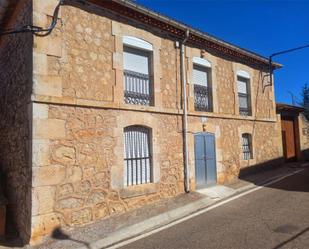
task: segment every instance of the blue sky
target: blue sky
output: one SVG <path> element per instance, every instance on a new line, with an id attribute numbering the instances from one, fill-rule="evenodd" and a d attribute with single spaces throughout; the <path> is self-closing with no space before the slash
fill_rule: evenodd
<path id="1" fill-rule="evenodd" d="M 307 44 L 309 44 L 309 0 L 303 1 L 279 1 L 275 0 L 271 1 L 230 1 L 184 0 L 136 0 L 136 2 L 156 11 L 206 32 L 217 37 L 239 46 L 253 51 L 265 56 L 267 56 L 275 52 Z M 299 94 L 303 85 L 307 82 L 309 86 L 309 48 L 273 58 L 277 61 L 285 66 L 275 72 L 275 88 L 276 100 L 279 102 L 291 103 L 291 96 L 289 91 L 293 93 L 297 99 L 301 99 Z"/>

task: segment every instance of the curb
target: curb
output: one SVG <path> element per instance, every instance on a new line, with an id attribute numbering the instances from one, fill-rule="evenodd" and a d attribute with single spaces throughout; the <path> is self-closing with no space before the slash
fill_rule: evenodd
<path id="1" fill-rule="evenodd" d="M 236 189 L 234 193 L 224 198 L 218 199 L 214 199 L 207 197 L 181 207 L 166 212 L 153 217 L 145 221 L 140 222 L 131 226 L 123 228 L 111 234 L 107 237 L 96 241 L 87 246 L 83 246 L 76 249 L 114 249 L 123 246 L 139 239 L 142 237 L 146 237 L 152 234 L 160 231 L 189 219 L 227 203 L 248 194 L 270 185 L 305 170 L 305 168 L 301 168 L 290 173 L 273 177 L 265 181 L 262 181 L 256 184 L 251 183 L 243 187 Z"/>

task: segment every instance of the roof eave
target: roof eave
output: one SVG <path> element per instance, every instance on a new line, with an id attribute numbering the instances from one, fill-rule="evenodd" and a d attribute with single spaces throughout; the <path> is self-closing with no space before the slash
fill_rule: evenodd
<path id="1" fill-rule="evenodd" d="M 145 15 L 149 16 L 162 22 L 173 26 L 180 30 L 185 34 L 186 30 L 189 30 L 191 35 L 196 36 L 210 42 L 229 49 L 245 56 L 253 59 L 261 63 L 265 68 L 269 62 L 268 58 L 264 57 L 260 55 L 245 49 L 241 48 L 229 43 L 209 35 L 208 34 L 195 29 L 189 26 L 176 21 L 170 18 L 155 12 L 137 4 L 127 0 L 111 0 L 111 1 L 134 10 Z M 0 25 L 2 21 L 3 23 L 2 27 L 3 29 L 7 20 L 8 10 L 13 9 L 14 4 L 19 1 L 13 0 L 11 1 L 5 0 L 2 2 L 5 3 L 2 7 L 2 10 L 0 14 Z M 275 69 L 279 69 L 283 66 L 279 63 L 273 62 L 271 66 Z M 89 0 L 88 2 L 94 3 L 95 2 L 99 2 L 103 0 Z"/>
<path id="2" fill-rule="evenodd" d="M 261 61 L 262 62 L 267 64 L 269 63 L 269 59 L 256 53 L 240 47 L 236 46 L 232 44 L 216 38 L 205 33 L 195 29 L 187 25 L 183 24 L 165 16 L 139 5 L 128 0 L 111 0 L 125 6 L 132 8 L 145 14 L 161 20 L 162 21 L 177 27 L 185 31 L 189 29 L 190 33 L 195 34 L 207 40 L 214 42 L 218 44 L 236 51 L 245 55 Z M 271 62 L 274 69 L 278 69 L 282 68 L 283 65 L 275 62 Z"/>
<path id="3" fill-rule="evenodd" d="M 277 112 L 284 112 L 282 111 L 289 112 L 300 113 L 306 110 L 304 109 L 306 108 L 301 107 L 288 104 L 282 103 L 276 103 L 276 108 Z"/>

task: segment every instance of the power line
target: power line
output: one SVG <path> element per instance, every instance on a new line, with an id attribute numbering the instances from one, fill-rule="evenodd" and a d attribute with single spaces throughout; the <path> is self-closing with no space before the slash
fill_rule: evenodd
<path id="1" fill-rule="evenodd" d="M 274 53 L 269 56 L 269 64 L 270 80 L 270 85 L 274 84 L 273 83 L 272 77 L 273 73 L 272 60 L 273 57 L 283 54 L 289 53 L 294 51 L 303 49 L 308 48 L 309 48 L 309 44 L 308 44 L 306 45 L 305 45 L 298 47 L 290 49 L 277 52 Z"/>
<path id="2" fill-rule="evenodd" d="M 294 93 L 293 93 L 290 91 L 287 92 L 291 95 L 292 105 L 295 106 L 295 97 Z"/>
<path id="3" fill-rule="evenodd" d="M 58 18 L 60 7 L 60 6 L 64 4 L 64 0 L 60 0 L 58 4 L 55 8 L 50 26 L 48 28 L 44 28 L 32 25 L 25 25 L 19 28 L 12 29 L 0 30 L 0 36 L 15 34 L 22 33 L 32 33 L 37 36 L 43 37 L 49 35 L 57 25 Z"/>

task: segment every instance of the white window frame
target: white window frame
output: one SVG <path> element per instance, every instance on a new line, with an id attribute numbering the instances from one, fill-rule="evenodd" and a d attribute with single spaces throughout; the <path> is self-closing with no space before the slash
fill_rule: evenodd
<path id="1" fill-rule="evenodd" d="M 195 111 L 199 111 L 212 112 L 213 110 L 212 86 L 212 80 L 211 63 L 207 60 L 203 58 L 197 57 L 193 57 L 192 62 L 193 62 L 192 67 L 192 80 L 194 95 L 194 107 Z M 205 85 L 197 84 L 194 80 L 194 68 L 195 66 L 203 69 L 203 71 L 205 70 L 207 81 Z"/>
<path id="2" fill-rule="evenodd" d="M 150 43 L 144 40 L 140 39 L 136 37 L 130 36 L 123 36 L 123 44 L 127 46 L 130 46 L 135 48 L 149 51 L 153 51 L 153 45 Z"/>
<path id="3" fill-rule="evenodd" d="M 251 78 L 249 73 L 243 70 L 238 70 L 237 72 L 237 76 L 239 76 L 250 80 L 250 78 Z"/>
<path id="4" fill-rule="evenodd" d="M 237 93 L 239 109 L 240 114 L 244 116 L 252 116 L 252 112 L 251 87 L 251 78 L 249 73 L 243 70 L 238 70 L 236 76 L 236 81 Z M 240 95 L 244 95 L 244 93 L 239 92 L 238 77 L 245 79 L 243 80 L 246 80 L 246 93 L 245 93 L 247 100 L 247 104 L 248 114 L 241 114 L 240 100 Z"/>
<path id="5" fill-rule="evenodd" d="M 150 43 L 136 37 L 130 36 L 123 36 L 123 49 L 132 49 L 132 51 L 136 50 L 136 52 L 140 51 L 141 53 L 145 53 L 148 58 L 148 74 L 145 74 L 133 71 L 130 71 L 123 68 L 124 76 L 124 102 L 127 104 L 131 104 L 153 106 L 154 104 L 154 97 L 153 74 L 153 61 L 152 63 L 153 55 L 153 45 Z"/>
<path id="6" fill-rule="evenodd" d="M 197 57 L 193 57 L 192 62 L 193 60 L 193 64 L 198 64 L 198 65 L 206 67 L 211 68 L 211 63 L 207 60 L 203 58 Z"/>

